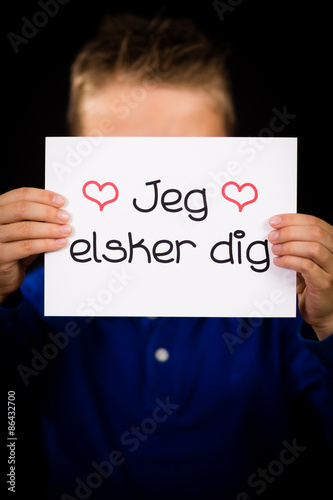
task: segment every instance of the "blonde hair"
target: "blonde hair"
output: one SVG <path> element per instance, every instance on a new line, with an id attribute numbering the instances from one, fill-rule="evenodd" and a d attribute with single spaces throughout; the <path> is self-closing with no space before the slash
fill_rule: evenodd
<path id="1" fill-rule="evenodd" d="M 76 134 L 80 129 L 80 104 L 85 96 L 94 92 L 111 81 L 139 83 L 150 78 L 153 71 L 159 72 L 164 85 L 192 88 L 198 88 L 205 91 L 210 95 L 224 122 L 228 133 L 232 135 L 235 124 L 235 116 L 226 64 L 226 51 L 217 48 L 214 43 L 189 20 L 155 18 L 151 20 L 131 14 L 123 13 L 106 17 L 101 24 L 96 37 L 85 45 L 72 64 L 70 94 L 68 113 L 68 124 L 71 133 Z"/>

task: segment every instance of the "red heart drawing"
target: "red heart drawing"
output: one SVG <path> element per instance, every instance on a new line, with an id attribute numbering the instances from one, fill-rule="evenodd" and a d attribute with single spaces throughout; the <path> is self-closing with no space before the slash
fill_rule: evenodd
<path id="1" fill-rule="evenodd" d="M 92 180 L 85 183 L 82 189 L 83 194 L 87 199 L 92 201 L 98 204 L 100 209 L 100 211 L 102 211 L 106 205 L 112 203 L 116 201 L 119 195 L 119 192 L 117 187 L 114 183 L 110 182 L 105 182 L 105 183 L 101 185 L 97 182 Z M 100 193 L 106 186 L 112 186 L 115 192 L 115 196 L 111 199 L 107 200 L 102 203 L 98 199 L 88 195 L 86 191 L 88 186 L 90 186 L 91 185 L 96 185 L 98 188 Z"/>
<path id="2" fill-rule="evenodd" d="M 258 196 L 258 192 L 256 187 L 251 183 L 246 183 L 240 186 L 235 182 L 232 181 L 225 183 L 222 188 L 222 195 L 225 199 L 234 203 L 238 206 L 239 210 L 240 213 L 246 205 L 254 203 L 257 200 Z M 226 189 L 231 185 L 237 187 L 239 193 L 246 187 L 251 187 L 252 191 L 253 189 L 254 194 L 253 198 L 249 200 L 242 203 L 241 203 L 234 198 L 232 198 L 226 195 Z"/>

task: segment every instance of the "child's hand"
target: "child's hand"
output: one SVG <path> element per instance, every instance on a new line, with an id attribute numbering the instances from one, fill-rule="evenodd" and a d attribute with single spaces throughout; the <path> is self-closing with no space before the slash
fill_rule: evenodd
<path id="1" fill-rule="evenodd" d="M 71 232 L 71 228 L 66 224 L 69 219 L 68 212 L 59 209 L 64 205 L 65 201 L 63 197 L 53 192 L 34 188 L 23 188 L 10 191 L 0 196 L 0 304 L 11 293 L 20 287 L 24 279 L 26 269 L 39 253 L 57 250 L 65 246 L 67 237 Z"/>
<path id="2" fill-rule="evenodd" d="M 283 214 L 270 218 L 270 224 L 275 230 L 269 234 L 269 240 L 273 245 L 272 250 L 276 257 L 274 261 L 275 265 L 295 270 L 298 274 L 297 289 L 299 301 L 299 310 L 304 320 L 312 326 L 321 341 L 333 333 L 333 227 L 324 221 L 313 216 L 301 214 Z"/>

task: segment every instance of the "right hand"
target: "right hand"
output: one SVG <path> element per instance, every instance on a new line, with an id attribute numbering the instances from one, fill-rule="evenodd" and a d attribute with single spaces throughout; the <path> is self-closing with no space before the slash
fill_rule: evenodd
<path id="1" fill-rule="evenodd" d="M 20 188 L 8 192 L 0 196 L 0 305 L 8 295 L 18 289 L 24 280 L 26 269 L 37 256 L 41 253 L 58 250 L 66 245 L 66 239 L 71 233 L 71 228 L 67 223 L 69 219 L 69 214 L 61 208 L 66 201 L 62 196 L 50 191 L 34 188 Z"/>

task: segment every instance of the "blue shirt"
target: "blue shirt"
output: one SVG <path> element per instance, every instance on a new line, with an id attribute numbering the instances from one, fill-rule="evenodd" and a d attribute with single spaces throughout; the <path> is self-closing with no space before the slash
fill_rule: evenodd
<path id="1" fill-rule="evenodd" d="M 21 289 L 12 296 L 10 307 L 0 308 L 1 330 L 8 335 L 8 371 L 14 373 L 21 387 L 37 404 L 47 471 L 47 499 L 157 499 L 186 498 L 247 500 L 263 493 L 278 476 L 304 453 L 305 448 L 297 436 L 296 402 L 305 401 L 306 414 L 327 440 L 331 440 L 333 416 L 333 336 L 320 342 L 315 339 L 312 329 L 298 318 L 177 318 L 43 317 L 43 268 L 29 273 Z"/>

